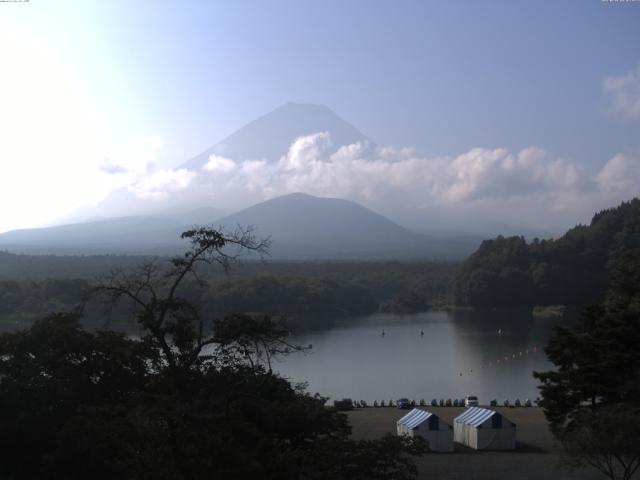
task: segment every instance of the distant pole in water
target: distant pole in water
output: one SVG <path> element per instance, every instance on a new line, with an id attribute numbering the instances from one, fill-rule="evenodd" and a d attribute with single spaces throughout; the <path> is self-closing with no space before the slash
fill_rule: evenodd
<path id="1" fill-rule="evenodd" d="M 424 336 L 424 332 L 421 328 L 420 335 L 423 336 Z"/>
<path id="2" fill-rule="evenodd" d="M 383 328 L 382 331 L 381 336 L 384 337 L 385 335 L 385 331 Z"/>

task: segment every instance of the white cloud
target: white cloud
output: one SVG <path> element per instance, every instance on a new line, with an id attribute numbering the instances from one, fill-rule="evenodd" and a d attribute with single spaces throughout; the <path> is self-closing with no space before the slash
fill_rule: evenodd
<path id="1" fill-rule="evenodd" d="M 588 220 L 593 211 L 638 194 L 640 167 L 638 159 L 627 155 L 613 157 L 596 176 L 589 176 L 576 161 L 553 157 L 539 147 L 528 147 L 516 152 L 503 148 L 475 148 L 456 156 L 420 157 L 410 148 L 379 148 L 374 152 L 363 142 L 342 146 L 331 155 L 331 138 L 327 132 L 319 132 L 295 140 L 279 161 L 253 160 L 237 162 L 225 157 L 212 156 L 206 166 L 183 193 L 223 208 L 232 210 L 276 196 L 299 191 L 320 196 L 349 198 L 396 218 L 413 211 L 413 219 L 421 214 L 455 215 L 459 217 L 509 218 L 536 225 L 562 224 Z"/>
<path id="2" fill-rule="evenodd" d="M 203 167 L 204 170 L 211 172 L 217 172 L 228 173 L 234 170 L 236 166 L 234 161 L 225 157 L 212 154 L 207 162 Z"/>
<path id="3" fill-rule="evenodd" d="M 455 156 L 420 157 L 412 149 L 384 147 L 373 150 L 364 142 L 332 148 L 330 135 L 324 131 L 296 139 L 276 163 L 261 159 L 239 161 L 213 154 L 200 171 L 154 169 L 153 162 L 141 162 L 138 171 L 108 176 L 130 178 L 128 189 L 138 200 L 121 202 L 128 213 L 178 207 L 186 209 L 207 205 L 231 211 L 277 196 L 295 192 L 304 192 L 313 195 L 351 199 L 405 224 L 434 229 L 479 230 L 483 225 L 497 222 L 562 229 L 588 220 L 595 211 L 612 206 L 639 193 L 640 177 L 640 155 L 623 154 L 612 157 L 596 175 L 589 175 L 576 161 L 555 157 L 539 147 L 528 147 L 518 151 L 501 148 L 474 148 Z"/>
<path id="4" fill-rule="evenodd" d="M 620 193 L 624 196 L 628 196 L 629 194 L 636 195 L 640 194 L 640 156 L 632 156 L 628 154 L 617 154 L 607 162 L 598 174 L 596 178 L 598 186 L 603 192 L 614 193 Z"/>
<path id="5" fill-rule="evenodd" d="M 515 154 L 501 148 L 491 150 L 476 148 L 454 158 L 444 169 L 445 173 L 438 184 L 437 189 L 445 199 L 452 201 L 461 201 L 485 198 L 506 198 L 522 196 L 536 192 L 552 192 L 560 189 L 579 188 L 581 181 L 580 167 L 575 163 L 567 160 L 549 158 L 544 150 L 534 147 L 528 147 Z"/>
<path id="6" fill-rule="evenodd" d="M 287 155 L 281 158 L 279 164 L 285 171 L 295 171 L 305 166 L 313 164 L 318 162 L 322 153 L 326 147 L 330 146 L 330 136 L 328 132 L 318 132 L 310 135 L 299 137 L 290 145 Z"/>
<path id="7" fill-rule="evenodd" d="M 358 198 L 411 197 L 418 202 L 456 203 L 489 198 L 504 198 L 524 196 L 534 192 L 552 192 L 558 190 L 581 188 L 583 181 L 579 166 L 571 161 L 550 158 L 542 149 L 530 147 L 514 154 L 503 148 L 491 149 L 476 148 L 455 157 L 420 158 L 409 149 L 380 148 L 375 158 L 364 158 L 364 154 L 369 151 L 366 145 L 359 143 L 343 146 L 330 156 L 325 155 L 330 139 L 327 132 L 297 138 L 287 153 L 275 165 L 263 161 L 243 161 L 239 168 L 226 170 L 230 175 L 226 180 L 240 187 L 246 186 L 249 191 L 263 190 L 266 195 L 281 194 L 298 191 L 327 196 L 345 196 Z"/>
<path id="8" fill-rule="evenodd" d="M 160 170 L 148 175 L 144 176 L 134 183 L 130 188 L 139 198 L 152 199 L 156 199 L 165 198 L 169 193 L 181 191 L 187 188 L 198 173 L 183 169 L 178 170 Z"/>
<path id="9" fill-rule="evenodd" d="M 624 75 L 617 77 L 607 77 L 604 79 L 603 86 L 605 93 L 609 95 L 611 103 L 611 108 L 613 112 L 628 120 L 640 120 L 640 66 Z"/>

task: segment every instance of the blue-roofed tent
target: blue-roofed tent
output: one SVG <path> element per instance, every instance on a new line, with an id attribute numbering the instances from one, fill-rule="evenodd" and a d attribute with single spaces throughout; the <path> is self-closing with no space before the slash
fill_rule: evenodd
<path id="1" fill-rule="evenodd" d="M 420 436 L 428 441 L 430 450 L 437 452 L 452 452 L 454 447 L 453 444 L 453 431 L 451 426 L 432 413 L 428 411 L 417 409 L 413 409 L 403 417 L 397 421 L 397 434 L 413 437 Z"/>
<path id="2" fill-rule="evenodd" d="M 495 411 L 479 407 L 472 407 L 467 409 L 460 415 L 454 419 L 454 441 L 466 445 L 474 449 L 479 450 L 489 449 L 492 450 L 512 450 L 516 448 L 516 425 L 499 413 Z"/>

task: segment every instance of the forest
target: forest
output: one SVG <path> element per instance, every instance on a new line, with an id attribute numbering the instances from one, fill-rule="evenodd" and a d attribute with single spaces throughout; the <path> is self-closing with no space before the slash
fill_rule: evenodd
<path id="1" fill-rule="evenodd" d="M 640 247 L 640 200 L 636 199 L 596 214 L 589 225 L 577 225 L 558 238 L 527 241 L 524 237 L 499 237 L 482 242 L 478 250 L 460 264 L 441 262 L 285 262 L 244 260 L 227 273 L 205 265 L 201 270 L 199 279 L 185 282 L 184 291 L 188 300 L 212 317 L 220 318 L 238 312 L 264 313 L 281 318 L 294 330 L 329 327 L 336 320 L 378 312 L 407 314 L 459 306 L 480 308 L 545 306 L 552 305 L 580 306 L 600 302 L 606 289 L 609 268 L 624 252 Z M 94 256 L 31 256 L 0 252 L 0 320 L 5 331 L 27 325 L 53 311 L 83 311 L 83 323 L 94 328 L 105 325 L 126 330 L 136 327 L 128 318 L 128 312 L 117 305 L 107 308 L 90 295 L 95 283 L 112 272 L 134 269 L 146 264 L 161 265 L 166 258 L 108 255 Z"/>
<path id="2" fill-rule="evenodd" d="M 200 281 L 185 282 L 184 291 L 187 298 L 210 316 L 219 317 L 240 312 L 266 313 L 282 318 L 295 330 L 327 327 L 337 319 L 371 314 L 378 311 L 392 313 L 413 313 L 443 306 L 446 296 L 446 289 L 454 264 L 447 263 L 355 262 L 319 262 L 297 263 L 244 261 L 239 263 L 227 274 L 206 266 L 201 270 Z M 93 328 L 105 325 L 126 330 L 136 327 L 126 310 L 117 305 L 107 308 L 91 294 L 94 284 L 111 272 L 137 268 L 146 263 L 162 264 L 163 258 L 119 256 L 56 257 L 52 256 L 38 257 L 0 253 L 0 319 L 5 330 L 28 324 L 52 311 L 76 311 L 82 307 L 84 324 Z"/>
<path id="3" fill-rule="evenodd" d="M 605 294 L 609 269 L 621 255 L 640 246 L 640 200 L 636 198 L 617 207 L 596 213 L 589 225 L 578 225 L 559 238 L 546 240 L 535 239 L 529 243 L 522 237 L 501 237 L 484 241 L 477 250 L 456 269 L 449 290 L 449 302 L 456 305 L 483 307 L 553 305 L 581 306 L 600 302 Z"/>
<path id="4" fill-rule="evenodd" d="M 201 228 L 183 233 L 192 243 L 185 255 L 172 258 L 164 270 L 149 262 L 130 272 L 112 272 L 96 282 L 94 290 L 106 303 L 125 302 L 130 319 L 140 327 L 139 337 L 107 329 L 91 332 L 81 327 L 81 313 L 62 312 L 47 314 L 28 328 L 0 335 L 0 477 L 8 479 L 173 479 L 225 478 L 244 479 L 413 479 L 418 471 L 411 458 L 427 451 L 426 441 L 388 435 L 375 441 L 353 441 L 346 415 L 325 406 L 326 398 L 307 393 L 303 385 L 294 385 L 271 370 L 272 359 L 305 349 L 289 342 L 287 328 L 268 316 L 233 315 L 214 320 L 191 303 L 183 287 L 188 279 L 198 282 L 197 266 L 217 264 L 226 270 L 232 262 L 222 248 L 231 243 L 248 250 L 260 250 L 265 245 L 244 234 L 226 236 L 217 231 Z"/>

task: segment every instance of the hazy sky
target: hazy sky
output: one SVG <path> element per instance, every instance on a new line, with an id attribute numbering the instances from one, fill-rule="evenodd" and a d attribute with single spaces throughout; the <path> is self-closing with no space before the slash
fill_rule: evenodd
<path id="1" fill-rule="evenodd" d="M 584 220 L 580 205 L 600 208 L 638 193 L 640 181 L 640 2 L 564 1 L 318 1 L 88 1 L 34 0 L 24 3 L 0 3 L 0 163 L 1 231 L 49 222 L 83 206 L 100 201 L 111 189 L 137 182 L 163 184 L 172 174 L 170 170 L 248 122 L 288 101 L 326 104 L 380 145 L 415 148 L 415 154 L 392 162 L 409 161 L 413 178 L 420 177 L 421 169 L 443 169 L 452 180 L 445 185 L 429 183 L 432 197 L 450 203 L 452 212 L 465 209 L 468 202 L 486 202 L 488 192 L 496 205 L 504 203 L 496 192 L 503 192 L 517 218 L 519 205 L 549 207 L 535 202 L 563 192 L 564 221 Z M 534 192 L 528 197 L 515 198 L 505 182 Z M 367 196 L 353 190 L 344 195 L 363 200 Z M 402 203 L 416 201 L 403 190 Z M 314 193 L 342 193 L 336 187 Z M 128 172 L 113 175 L 124 164 Z M 384 202 L 393 205 L 393 192 Z"/>

